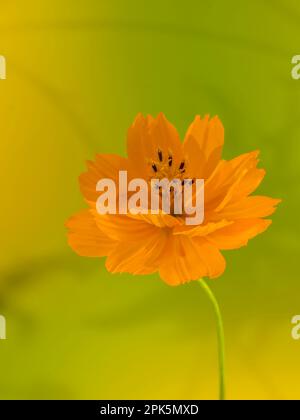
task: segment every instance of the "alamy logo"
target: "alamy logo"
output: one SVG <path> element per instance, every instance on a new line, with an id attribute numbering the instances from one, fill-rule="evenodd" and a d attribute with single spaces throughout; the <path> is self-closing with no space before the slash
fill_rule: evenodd
<path id="1" fill-rule="evenodd" d="M 0 340 L 5 340 L 6 338 L 6 320 L 4 316 L 0 315 Z"/>
<path id="2" fill-rule="evenodd" d="M 300 340 L 300 315 L 295 315 L 292 319 L 292 323 L 294 326 L 291 333 L 293 339 L 296 340 Z"/>
<path id="3" fill-rule="evenodd" d="M 300 55 L 295 55 L 292 59 L 292 63 L 294 66 L 291 73 L 293 79 L 295 80 L 299 80 L 300 78 Z"/>
<path id="4" fill-rule="evenodd" d="M 128 183 L 128 175 L 127 171 L 119 171 L 119 178 L 117 183 L 111 179 L 101 179 L 97 184 L 96 191 L 101 193 L 97 201 L 96 206 L 97 210 L 100 215 L 111 214 L 129 214 L 133 215 L 144 214 L 152 214 L 157 215 L 161 213 L 176 216 L 183 216 L 187 225 L 198 225 L 203 223 L 204 219 L 204 179 L 177 179 L 169 180 L 168 178 L 147 180 L 140 178 L 131 179 Z"/>
<path id="5" fill-rule="evenodd" d="M 5 80 L 6 78 L 6 61 L 5 57 L 0 55 L 0 80 Z"/>

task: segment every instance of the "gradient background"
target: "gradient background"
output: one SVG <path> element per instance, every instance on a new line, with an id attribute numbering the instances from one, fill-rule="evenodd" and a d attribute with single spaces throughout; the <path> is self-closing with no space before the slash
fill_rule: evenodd
<path id="1" fill-rule="evenodd" d="M 1 196 L 0 221 L 0 311 L 7 319 L 7 341 L 0 341 L 0 398 L 187 399 L 216 398 L 218 389 L 216 338 L 213 311 L 202 290 L 196 283 L 176 288 L 167 287 L 156 277 L 113 276 L 106 273 L 103 260 L 84 259 L 75 255 L 66 244 L 65 219 L 85 206 L 76 179 L 96 152 L 125 154 L 126 131 L 138 112 L 156 114 L 162 110 L 178 128 L 182 136 L 196 114 L 219 114 L 226 128 L 225 159 L 259 148 L 268 175 L 259 192 L 283 199 L 270 230 L 250 243 L 247 248 L 226 253 L 228 267 L 223 277 L 210 283 L 221 304 L 226 328 L 228 397 L 235 399 L 299 399 L 300 343 L 291 339 L 291 318 L 300 312 L 299 252 L 300 110 L 300 82 L 291 78 L 291 57 L 300 53 L 300 6 L 298 0 L 250 0 L 244 1 L 154 0 L 147 2 L 136 0 L 42 0 L 0 2 L 0 53 L 7 59 L 7 81 L 0 81 Z"/>

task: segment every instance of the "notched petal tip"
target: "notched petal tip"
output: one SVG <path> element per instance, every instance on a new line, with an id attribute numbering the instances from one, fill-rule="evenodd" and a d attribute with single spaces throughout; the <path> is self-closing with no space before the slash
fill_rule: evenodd
<path id="1" fill-rule="evenodd" d="M 143 116 L 143 112 L 142 114 L 141 112 L 137 114 L 132 125 L 134 126 L 136 124 L 141 121 L 144 121 L 145 119 L 144 114 Z"/>
<path id="2" fill-rule="evenodd" d="M 160 120 L 168 121 L 164 113 L 163 112 L 159 112 L 157 116 L 157 119 Z"/>

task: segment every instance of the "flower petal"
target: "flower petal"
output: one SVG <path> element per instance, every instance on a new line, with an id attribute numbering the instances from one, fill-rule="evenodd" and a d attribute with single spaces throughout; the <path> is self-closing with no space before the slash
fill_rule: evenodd
<path id="1" fill-rule="evenodd" d="M 115 273 L 117 272 L 122 273 L 124 272 L 134 274 L 150 274 L 157 271 L 160 259 L 167 242 L 167 234 L 165 231 L 157 229 L 141 241 L 125 243 L 120 241 L 113 250 L 107 259 L 106 264 L 108 271 Z"/>
<path id="2" fill-rule="evenodd" d="M 225 259 L 218 249 L 218 248 L 213 245 L 204 238 L 194 238 L 194 243 L 198 250 L 199 256 L 205 264 L 207 268 L 207 276 L 212 279 L 216 278 L 220 276 L 224 273 L 226 267 L 226 263 Z"/>
<path id="3" fill-rule="evenodd" d="M 105 235 L 97 226 L 90 210 L 84 210 L 72 217 L 66 222 L 66 226 L 69 230 L 68 235 L 68 242 L 72 249 L 78 254 L 82 256 L 93 257 L 98 257 L 107 256 L 111 251 L 115 245 L 115 242 Z"/>
<path id="4" fill-rule="evenodd" d="M 182 225 L 184 223 L 183 219 L 161 212 L 158 214 L 151 214 L 150 212 L 147 214 L 140 214 L 134 215 L 129 213 L 128 216 L 136 220 L 144 221 L 145 222 L 160 228 L 171 228 Z"/>
<path id="5" fill-rule="evenodd" d="M 256 190 L 261 183 L 264 178 L 266 174 L 266 172 L 264 169 L 252 168 L 245 175 L 240 181 L 236 187 L 231 199 L 232 202 L 236 201 L 242 197 L 245 197 L 249 195 Z"/>
<path id="6" fill-rule="evenodd" d="M 230 201 L 243 177 L 247 174 L 249 170 L 256 166 L 258 161 L 257 158 L 260 151 L 256 151 L 248 153 L 238 156 L 238 157 L 228 161 L 221 161 L 215 170 L 205 184 L 205 205 L 206 211 L 209 209 L 222 208 Z"/>
<path id="7" fill-rule="evenodd" d="M 175 286 L 189 282 L 189 281 L 198 279 L 206 275 L 206 268 L 204 263 L 199 258 L 196 248 L 193 246 L 192 239 L 184 236 L 170 236 L 166 249 L 164 257 L 159 269 L 160 278 L 170 285 Z"/>
<path id="8" fill-rule="evenodd" d="M 176 235 L 181 234 L 186 235 L 190 237 L 205 236 L 217 230 L 224 228 L 224 227 L 232 224 L 234 222 L 226 220 L 222 220 L 218 222 L 212 222 L 201 225 L 195 226 L 196 227 L 186 225 L 180 226 L 174 228 L 174 234 Z"/>
<path id="9" fill-rule="evenodd" d="M 223 273 L 226 265 L 225 260 L 217 248 L 206 240 L 201 238 L 191 238 L 181 235 L 174 236 L 170 236 L 164 258 L 160 266 L 159 272 L 162 279 L 167 283 L 174 286 L 196 280 L 205 276 L 213 277 L 217 277 Z"/>
<path id="10" fill-rule="evenodd" d="M 109 237 L 116 241 L 127 242 L 137 242 L 145 240 L 149 236 L 159 233 L 161 229 L 153 225 L 142 220 L 138 220 L 133 218 L 126 215 L 99 215 L 94 209 L 93 212 L 97 226 Z"/>
<path id="11" fill-rule="evenodd" d="M 224 128 L 218 117 L 211 118 L 207 115 L 202 120 L 200 116 L 197 116 L 189 128 L 184 141 L 184 150 L 188 157 L 190 162 L 191 168 L 196 173 L 194 176 L 200 179 L 207 179 L 220 161 L 224 142 Z"/>
<path id="12" fill-rule="evenodd" d="M 151 143 L 149 134 L 150 126 L 154 119 L 150 116 L 145 117 L 140 113 L 136 118 L 132 126 L 129 128 L 127 136 L 127 153 L 131 168 L 130 168 L 134 176 L 144 178 L 142 179 L 147 179 L 148 173 L 147 163 L 147 159 L 151 157 L 153 153 L 153 148 Z"/>
<path id="13" fill-rule="evenodd" d="M 211 242 L 211 243 L 220 249 L 225 250 L 237 249 L 247 245 L 248 241 L 264 231 L 272 224 L 272 220 L 260 219 L 248 219 L 246 220 L 240 220 L 236 221 L 231 225 L 210 234 L 205 238 Z"/>
<path id="14" fill-rule="evenodd" d="M 183 150 L 178 133 L 174 126 L 168 121 L 168 120 L 161 112 L 155 120 L 150 116 L 144 117 L 140 114 L 128 131 L 127 144 L 127 152 L 133 176 L 140 177 L 144 179 L 148 179 L 151 168 L 153 162 L 157 162 L 159 158 L 158 152 L 161 151 L 161 159 L 167 162 L 169 155 L 172 155 L 174 165 L 179 165 L 183 158 Z"/>
<path id="15" fill-rule="evenodd" d="M 229 188 L 224 198 L 221 202 L 216 209 L 216 211 L 220 211 L 227 205 L 243 198 L 247 196 L 253 192 L 258 187 L 265 175 L 265 171 L 261 169 L 257 169 L 256 166 L 258 162 L 254 154 L 249 154 L 249 159 L 246 159 L 238 168 L 236 172 L 236 179 Z"/>
<path id="16" fill-rule="evenodd" d="M 81 191 L 85 198 L 89 201 L 94 202 L 98 200 L 99 194 L 96 190 L 97 183 L 102 179 L 106 178 L 115 181 L 116 185 L 118 185 L 119 173 L 120 170 L 128 170 L 128 161 L 124 158 L 117 155 L 103 155 L 97 154 L 94 162 L 90 161 L 87 161 L 88 171 L 80 175 L 79 182 Z"/>
<path id="17" fill-rule="evenodd" d="M 224 218 L 230 220 L 244 219 L 255 218 L 261 218 L 266 217 L 272 214 L 276 211 L 276 207 L 282 200 L 274 199 L 269 197 L 261 196 L 251 196 L 247 197 L 227 206 L 220 212 L 218 214 L 215 218 L 220 220 Z"/>

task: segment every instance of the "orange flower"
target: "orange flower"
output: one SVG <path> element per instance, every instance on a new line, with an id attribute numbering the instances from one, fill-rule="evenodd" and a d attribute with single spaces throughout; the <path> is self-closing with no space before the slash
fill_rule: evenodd
<path id="1" fill-rule="evenodd" d="M 181 143 L 177 131 L 161 113 L 157 118 L 138 116 L 128 132 L 127 147 L 128 159 L 113 155 L 97 155 L 94 162 L 88 162 L 88 171 L 80 176 L 80 188 L 90 208 L 80 212 L 67 222 L 69 243 L 75 252 L 82 256 L 95 257 L 107 256 L 106 267 L 112 273 L 148 274 L 158 272 L 163 280 L 170 285 L 178 285 L 204 277 L 217 278 L 225 271 L 226 262 L 220 251 L 234 249 L 247 245 L 248 240 L 265 231 L 272 222 L 264 218 L 272 214 L 280 200 L 262 196 L 250 196 L 265 177 L 265 170 L 257 168 L 259 152 L 246 153 L 234 159 L 227 161 L 221 159 L 224 137 L 224 129 L 218 117 L 201 119 L 198 115 L 188 130 L 183 143 Z M 127 170 L 129 178 L 142 178 L 150 182 L 154 178 L 205 179 L 205 218 L 203 224 L 196 226 L 189 226 L 184 223 L 184 216 L 162 214 L 132 215 L 99 215 L 96 209 L 96 202 L 99 196 L 96 190 L 97 182 L 103 178 L 110 178 L 117 183 L 120 170 Z"/>

